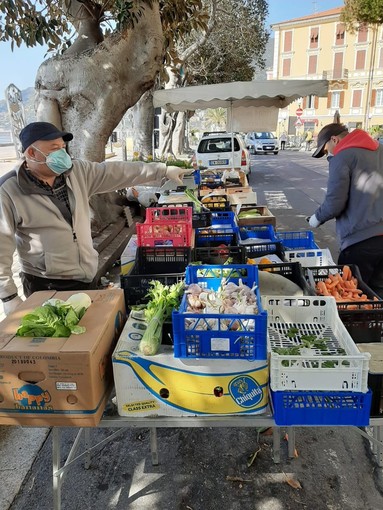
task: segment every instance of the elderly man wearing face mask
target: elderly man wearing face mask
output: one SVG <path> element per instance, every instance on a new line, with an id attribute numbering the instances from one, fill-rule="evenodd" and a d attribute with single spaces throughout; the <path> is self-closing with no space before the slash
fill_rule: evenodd
<path id="1" fill-rule="evenodd" d="M 24 293 L 27 297 L 38 290 L 84 290 L 90 288 L 98 268 L 98 255 L 92 244 L 89 198 L 94 195 L 150 182 L 160 184 L 163 179 L 170 179 L 181 185 L 183 175 L 191 171 L 159 163 L 125 162 L 107 162 L 97 163 L 81 160 L 72 160 L 66 150 L 66 143 L 73 139 L 73 134 L 58 130 L 53 124 L 45 122 L 33 122 L 21 130 L 20 135 L 24 159 L 19 167 L 0 178 L 0 295 L 6 315 L 13 311 L 21 302 L 12 274 L 13 253 L 17 249 Z"/>
<path id="2" fill-rule="evenodd" d="M 312 156 L 318 158 L 326 155 L 329 162 L 329 173 L 326 196 L 323 203 L 308 220 L 311 227 L 315 228 L 328 221 L 335 218 L 337 234 L 340 244 L 339 265 L 355 264 L 359 267 L 362 279 L 383 298 L 383 147 L 366 132 L 358 129 L 348 133 L 347 127 L 341 124 L 334 123 L 326 126 L 319 132 L 318 137 L 317 149 Z"/>

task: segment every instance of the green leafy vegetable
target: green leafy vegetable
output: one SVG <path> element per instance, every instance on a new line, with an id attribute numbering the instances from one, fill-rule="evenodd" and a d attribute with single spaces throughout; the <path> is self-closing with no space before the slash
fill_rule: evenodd
<path id="1" fill-rule="evenodd" d="M 75 309 L 70 302 L 74 295 L 66 301 L 56 299 L 50 299 L 41 306 L 35 308 L 32 312 L 27 314 L 22 318 L 21 323 L 16 333 L 17 336 L 32 337 L 68 337 L 72 334 L 81 334 L 85 332 L 85 327 L 77 325 L 91 302 L 89 296 L 85 295 L 88 299 L 75 298 L 72 302 L 76 305 Z"/>

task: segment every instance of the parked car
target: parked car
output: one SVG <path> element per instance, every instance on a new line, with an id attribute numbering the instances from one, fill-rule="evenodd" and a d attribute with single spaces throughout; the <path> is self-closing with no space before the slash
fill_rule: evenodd
<path id="1" fill-rule="evenodd" d="M 245 137 L 245 143 L 251 154 L 267 154 L 272 153 L 277 155 L 279 151 L 279 144 L 277 139 L 274 133 L 264 131 L 266 132 L 249 132 Z"/>
<path id="2" fill-rule="evenodd" d="M 251 172 L 249 151 L 247 150 L 242 136 L 236 133 L 220 132 L 213 132 L 209 133 L 205 133 L 199 142 L 197 149 L 193 157 L 194 163 L 199 167 L 204 167 L 213 170 L 218 168 L 229 169 L 233 168 L 241 170 L 247 175 Z M 232 137 L 234 144 L 234 148 L 232 152 Z M 232 160 L 234 154 L 234 162 Z"/>

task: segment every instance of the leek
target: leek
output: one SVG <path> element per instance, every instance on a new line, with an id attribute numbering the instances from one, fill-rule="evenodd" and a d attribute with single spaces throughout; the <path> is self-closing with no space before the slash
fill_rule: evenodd
<path id="1" fill-rule="evenodd" d="M 184 282 L 180 282 L 169 286 L 163 284 L 157 280 L 152 280 L 150 283 L 151 286 L 147 295 L 149 301 L 144 312 L 146 321 L 148 325 L 140 342 L 139 347 L 140 352 L 147 356 L 155 355 L 159 350 L 162 340 L 162 330 L 164 321 L 170 318 L 173 309 L 179 306 L 180 300 L 184 287 Z"/>

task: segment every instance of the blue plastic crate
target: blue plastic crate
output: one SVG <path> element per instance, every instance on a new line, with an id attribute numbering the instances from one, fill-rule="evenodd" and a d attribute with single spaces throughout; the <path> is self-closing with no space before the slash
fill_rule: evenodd
<path id="1" fill-rule="evenodd" d="M 278 240 L 275 233 L 273 225 L 253 225 L 251 226 L 247 226 L 239 227 L 239 240 L 240 244 L 258 244 L 263 242 L 277 242 Z"/>
<path id="2" fill-rule="evenodd" d="M 276 233 L 277 239 L 281 241 L 285 249 L 286 250 L 315 249 L 319 248 L 314 239 L 314 235 L 312 231 L 279 231 Z"/>
<path id="3" fill-rule="evenodd" d="M 366 393 L 355 392 L 355 393 L 342 392 L 312 391 L 274 391 L 270 390 L 274 414 L 275 423 L 279 426 L 302 426 L 306 425 L 321 426 L 343 425 L 344 426 L 367 426 L 369 423 L 372 394 L 370 390 Z"/>
<path id="4" fill-rule="evenodd" d="M 198 283 L 203 288 L 218 290 L 221 284 L 223 277 L 226 282 L 233 282 L 238 284 L 240 279 L 243 284 L 251 287 L 255 284 L 258 285 L 258 268 L 256 265 L 236 264 L 229 264 L 227 265 L 189 265 L 186 267 L 185 282 L 188 285 L 192 283 Z"/>
<path id="5" fill-rule="evenodd" d="M 258 286 L 255 290 L 259 312 L 257 315 L 251 314 L 192 313 L 186 312 L 187 308 L 186 294 L 182 300 L 179 311 L 173 311 L 172 317 L 173 327 L 174 356 L 178 358 L 215 358 L 259 360 L 267 359 L 266 345 L 267 315 L 261 305 Z M 245 284 L 251 287 L 258 282 L 258 267 L 240 264 L 239 265 L 209 266 L 187 266 L 187 283 L 198 283 L 201 287 L 217 290 L 223 278 L 238 284 L 240 279 Z"/>
<path id="6" fill-rule="evenodd" d="M 212 219 L 212 226 L 217 225 L 228 225 L 234 227 L 236 227 L 236 223 L 235 216 L 234 212 L 230 211 L 214 211 L 210 214 L 212 214 L 211 221 Z"/>

